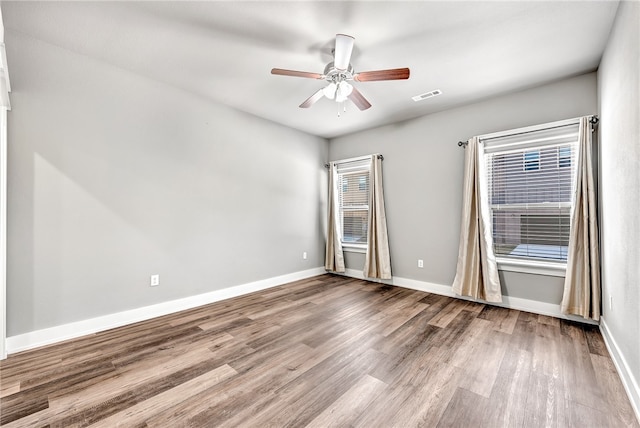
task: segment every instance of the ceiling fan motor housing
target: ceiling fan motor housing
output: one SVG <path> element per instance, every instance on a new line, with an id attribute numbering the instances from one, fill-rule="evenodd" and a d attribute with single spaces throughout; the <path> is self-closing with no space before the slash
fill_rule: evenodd
<path id="1" fill-rule="evenodd" d="M 326 66 L 323 73 L 326 81 L 337 83 L 341 81 L 350 81 L 354 79 L 353 67 L 350 63 L 346 70 L 340 70 L 334 67 L 334 62 L 329 62 Z"/>

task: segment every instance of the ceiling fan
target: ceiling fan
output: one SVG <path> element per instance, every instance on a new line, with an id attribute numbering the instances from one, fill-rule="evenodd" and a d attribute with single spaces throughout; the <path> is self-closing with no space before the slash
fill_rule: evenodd
<path id="1" fill-rule="evenodd" d="M 327 64 L 322 74 L 276 68 L 271 69 L 271 74 L 278 75 L 300 77 L 329 81 L 327 86 L 319 90 L 301 104 L 299 108 L 309 108 L 323 96 L 340 103 L 349 99 L 361 110 L 365 110 L 371 107 L 369 101 L 349 82 L 354 80 L 360 82 L 391 80 L 401 80 L 408 79 L 410 75 L 410 68 L 402 68 L 361 72 L 356 73 L 350 63 L 351 56 L 354 44 L 354 37 L 337 33 L 335 42 L 334 61 Z"/>

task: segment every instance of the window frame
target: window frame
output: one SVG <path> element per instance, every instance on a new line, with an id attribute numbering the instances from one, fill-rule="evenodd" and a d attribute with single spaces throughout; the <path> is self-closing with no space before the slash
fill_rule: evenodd
<path id="1" fill-rule="evenodd" d="M 368 247 L 367 243 L 348 242 L 344 240 L 344 214 L 345 210 L 341 202 L 340 194 L 345 191 L 342 183 L 343 181 L 341 177 L 345 175 L 354 175 L 366 171 L 368 175 L 368 182 L 370 187 L 371 181 L 371 156 L 360 157 L 347 159 L 336 161 L 334 163 L 336 170 L 336 182 L 335 189 L 337 193 L 337 206 L 336 213 L 338 217 L 340 226 L 340 242 L 344 252 L 366 253 Z M 367 205 L 354 205 L 349 207 L 346 211 L 359 211 L 366 210 L 367 228 L 368 230 L 369 207 L 368 203 L 370 188 L 362 190 L 360 179 L 353 185 L 357 186 L 358 191 L 367 191 Z"/>
<path id="2" fill-rule="evenodd" d="M 489 134 L 478 136 L 480 142 L 479 153 L 481 160 L 481 181 L 484 188 L 483 202 L 491 215 L 491 203 L 488 184 L 490 174 L 485 161 L 487 149 L 485 144 L 488 140 L 497 139 L 507 140 L 521 134 L 525 134 L 577 125 L 579 122 L 579 118 L 571 119 Z M 499 270 L 535 274 L 564 277 L 566 273 L 566 261 L 549 261 L 540 259 L 521 257 L 506 257 L 495 255 Z M 569 167 L 575 168 L 575 159 L 578 155 L 579 146 L 577 142 L 578 137 L 575 132 L 569 134 L 576 139 L 572 141 L 574 151 L 573 157 L 569 157 L 570 161 Z M 525 145 L 517 143 L 513 147 L 520 146 L 520 150 L 539 151 L 545 146 Z M 538 158 L 539 169 L 533 170 L 526 170 L 524 152 L 522 169 L 523 173 L 528 173 L 541 170 L 541 152 Z M 574 173 L 571 185 L 571 194 L 573 196 L 578 175 Z M 560 147 L 558 147 L 558 160 L 557 167 L 563 169 L 567 166 L 560 166 Z M 573 210 L 573 201 L 567 203 L 570 207 L 569 212 Z M 492 152 L 499 152 L 493 148 Z"/>

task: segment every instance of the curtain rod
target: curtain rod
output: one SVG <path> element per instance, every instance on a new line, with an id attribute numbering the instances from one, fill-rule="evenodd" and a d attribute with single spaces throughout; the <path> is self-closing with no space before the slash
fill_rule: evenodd
<path id="1" fill-rule="evenodd" d="M 339 162 L 345 163 L 353 161 L 361 160 L 364 158 L 366 158 L 366 156 L 362 157 L 359 157 L 341 160 Z M 376 154 L 377 158 L 384 162 L 384 158 L 382 154 Z M 328 169 L 330 166 L 330 164 L 325 162 L 324 167 Z"/>
<path id="2" fill-rule="evenodd" d="M 597 115 L 592 115 L 589 120 L 589 124 L 590 123 L 594 126 L 598 125 L 599 121 L 599 119 Z M 468 141 L 458 141 L 457 145 L 462 148 L 466 149 L 467 145 L 468 145 Z"/>

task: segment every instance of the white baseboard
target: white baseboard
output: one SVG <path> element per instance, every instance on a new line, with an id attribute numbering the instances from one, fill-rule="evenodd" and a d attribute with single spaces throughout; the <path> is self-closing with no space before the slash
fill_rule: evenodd
<path id="1" fill-rule="evenodd" d="M 258 291 L 295 281 L 308 278 L 326 273 L 324 267 L 320 267 L 283 275 L 214 291 L 171 301 L 89 319 L 26 333 L 6 338 L 6 351 L 10 354 L 79 337 L 173 313 Z"/>
<path id="2" fill-rule="evenodd" d="M 604 318 L 601 318 L 600 326 L 600 330 L 604 339 L 607 348 L 617 370 L 627 394 L 629 398 L 637 419 L 640 423 L 640 388 L 638 383 L 629 367 L 628 363 L 617 344 L 608 327 Z"/>
<path id="3" fill-rule="evenodd" d="M 590 324 L 597 324 L 596 322 L 579 317 L 563 314 L 560 308 L 560 304 L 556 304 L 515 297 L 503 296 L 503 303 L 498 303 L 488 302 L 479 300 L 476 302 L 513 309 L 564 319 Z M 445 285 L 416 280 L 399 277 L 394 277 L 390 280 L 380 280 L 369 278 L 365 278 L 362 271 L 351 269 L 346 269 L 345 276 L 393 285 L 411 289 L 450 297 L 470 301 L 477 301 L 467 297 L 456 295 L 453 291 L 451 285 Z"/>
<path id="4" fill-rule="evenodd" d="M 262 290 L 290 282 L 308 278 L 326 273 L 323 267 L 316 268 L 257 281 L 176 300 L 130 310 L 25 333 L 7 338 L 5 349 L 10 354 L 83 336 L 184 310 Z M 398 277 L 388 280 L 377 280 L 369 278 L 364 278 L 362 271 L 347 269 L 345 276 L 379 282 L 402 287 L 471 301 L 472 299 L 455 295 L 450 286 Z M 534 313 L 583 322 L 589 322 L 577 317 L 570 317 L 561 313 L 559 305 L 512 297 L 505 296 L 502 304 L 495 305 Z"/>

